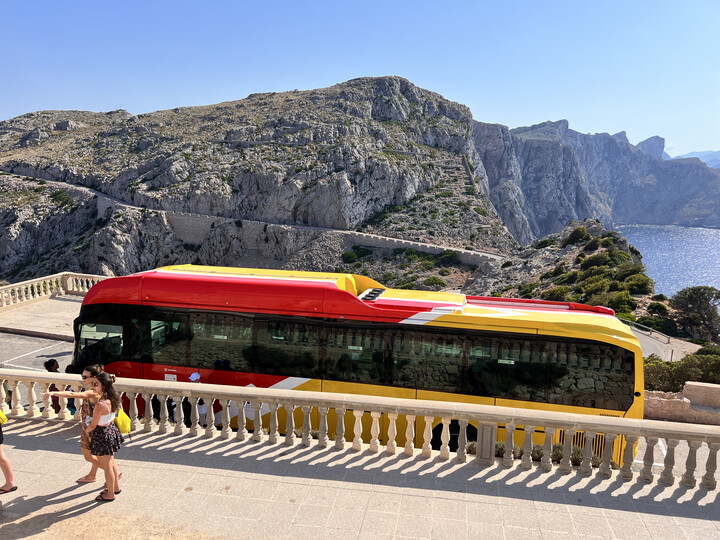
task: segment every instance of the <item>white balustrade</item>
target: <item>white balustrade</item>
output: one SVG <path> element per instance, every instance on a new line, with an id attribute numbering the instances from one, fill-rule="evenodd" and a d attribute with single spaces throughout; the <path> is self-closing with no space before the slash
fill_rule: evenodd
<path id="1" fill-rule="evenodd" d="M 64 272 L 0 287 L 0 310 L 4 307 L 49 298 L 54 295 L 71 294 L 79 294 L 83 295 L 94 285 L 108 276 Z"/>
<path id="2" fill-rule="evenodd" d="M 613 478 L 613 455 L 621 456 L 622 466 L 616 477 L 627 481 L 637 477 L 640 482 L 653 482 L 659 470 L 658 482 L 670 486 L 678 479 L 681 486 L 692 488 L 696 486 L 696 472 L 705 489 L 716 489 L 717 454 L 720 450 L 720 426 L 714 426 L 595 416 L 469 404 L 380 397 L 228 386 L 117 378 L 115 386 L 123 395 L 133 432 L 155 432 L 159 435 L 230 439 L 234 429 L 236 441 L 248 441 L 247 405 L 253 410 L 251 443 L 272 446 L 282 443 L 293 446 L 295 437 L 295 409 L 302 410 L 302 445 L 313 446 L 312 433 L 318 434 L 315 444 L 318 448 L 328 447 L 328 439 L 335 435 L 335 445 L 328 452 L 345 450 L 345 416 L 351 412 L 354 419 L 352 449 L 395 454 L 398 434 L 397 421 L 404 416 L 405 428 L 404 455 L 414 456 L 416 446 L 422 447 L 420 458 L 453 459 L 465 463 L 471 443 L 475 444 L 475 461 L 480 467 L 498 463 L 495 457 L 498 425 L 505 427 L 504 450 L 500 463 L 506 467 L 532 468 L 533 437 L 540 444 L 543 454 L 536 470 L 541 473 L 553 470 L 553 441 L 563 441 L 563 454 L 558 466 L 561 472 L 575 471 L 582 476 L 592 475 L 596 469 L 598 479 Z M 9 416 L 47 422 L 66 422 L 71 418 L 65 397 L 59 400 L 60 412 L 55 415 L 51 400 L 41 396 L 51 383 L 60 388 L 77 383 L 76 376 L 0 368 L 0 408 Z M 655 448 L 661 438 L 667 448 L 663 464 L 655 464 Z M 632 469 L 636 448 L 639 441 L 644 441 L 645 451 L 636 457 L 643 464 L 639 471 Z M 582 441 L 582 461 L 573 455 L 573 438 Z M 327 414 L 333 409 L 338 419 L 333 433 L 329 431 Z M 687 459 L 676 462 L 676 450 L 681 444 L 688 449 Z M 459 427 L 456 450 L 450 440 L 450 426 Z M 522 446 L 523 456 L 519 461 L 513 456 L 516 437 Z M 201 398 L 208 408 L 203 421 L 198 414 L 198 403 Z M 156 396 L 161 404 L 157 420 L 153 415 L 152 400 Z M 477 426 L 476 441 L 468 440 L 469 426 Z M 186 419 L 182 405 L 185 398 L 190 405 L 190 418 Z M 263 435 L 263 414 L 267 414 L 268 436 Z M 280 426 L 279 412 L 285 410 L 286 420 L 284 428 Z M 81 399 L 76 399 L 76 420 L 80 418 Z M 238 415 L 233 418 L 230 413 L 232 404 L 237 405 Z M 369 412 L 370 424 L 363 426 L 364 412 Z M 214 401 L 222 406 L 222 412 L 214 413 Z M 168 404 L 175 402 L 172 416 L 168 411 Z M 314 427 L 312 412 L 318 411 Z M 416 422 L 424 425 L 416 433 Z"/>

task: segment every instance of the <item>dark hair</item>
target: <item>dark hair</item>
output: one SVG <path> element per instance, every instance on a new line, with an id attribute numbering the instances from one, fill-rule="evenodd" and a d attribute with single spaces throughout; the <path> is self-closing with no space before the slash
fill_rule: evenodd
<path id="1" fill-rule="evenodd" d="M 94 376 L 102 386 L 104 396 L 111 402 L 111 412 L 116 411 L 121 407 L 121 400 L 120 396 L 113 386 L 116 377 L 103 371 Z"/>
<path id="2" fill-rule="evenodd" d="M 59 364 L 56 359 L 52 358 L 50 359 L 49 359 L 44 362 L 44 366 L 47 371 L 50 371 L 53 366 L 56 364 L 59 370 Z"/>
<path id="3" fill-rule="evenodd" d="M 97 365 L 91 365 L 84 367 L 82 371 L 86 371 L 90 373 L 92 377 L 98 378 L 97 377 L 100 373 L 104 372 L 103 366 L 101 365 L 95 364 Z"/>
<path id="4" fill-rule="evenodd" d="M 79 374 L 78 367 L 73 364 L 68 364 L 65 369 L 65 373 L 70 374 Z"/>

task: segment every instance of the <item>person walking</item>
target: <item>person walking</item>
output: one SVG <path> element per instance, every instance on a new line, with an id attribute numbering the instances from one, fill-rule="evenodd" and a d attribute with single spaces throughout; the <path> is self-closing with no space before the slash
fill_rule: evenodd
<path id="1" fill-rule="evenodd" d="M 122 436 L 114 422 L 117 412 L 121 406 L 121 398 L 113 386 L 115 376 L 102 371 L 95 377 L 96 381 L 92 383 L 93 389 L 99 397 L 94 408 L 92 419 L 87 429 L 90 436 L 90 449 L 92 456 L 96 458 L 100 467 L 104 471 L 106 480 L 105 489 L 96 497 L 96 501 L 107 502 L 113 501 L 121 491 L 118 486 L 119 474 L 118 468 L 113 455 L 119 450 L 124 440 Z"/>
<path id="2" fill-rule="evenodd" d="M 4 476 L 5 482 L 0 488 L 0 494 L 10 493 L 17 490 L 18 488 L 14 481 L 13 469 L 11 463 L 4 453 L 3 446 L 4 438 L 2 430 L 2 426 L 0 423 L 0 468 Z"/>
<path id="3" fill-rule="evenodd" d="M 93 389 L 93 384 L 97 384 L 97 375 L 103 371 L 102 366 L 96 365 L 86 366 L 81 375 L 84 389 L 80 392 L 68 391 L 52 391 L 45 394 L 52 398 L 57 398 L 62 397 L 70 399 L 74 399 L 78 398 L 82 399 L 81 412 L 81 426 L 80 445 L 83 456 L 91 465 L 91 471 L 78 479 L 77 483 L 91 483 L 96 481 L 97 473 L 99 466 L 98 460 L 91 454 L 90 447 L 90 436 L 88 430 L 89 425 L 93 416 L 94 407 L 99 398 L 97 393 Z"/>
<path id="4" fill-rule="evenodd" d="M 52 358 L 44 362 L 44 366 L 47 371 L 53 373 L 59 373 L 59 364 L 56 359 Z M 58 414 L 60 410 L 59 399 L 58 397 L 52 397 L 52 407 L 55 413 Z M 57 392 L 58 390 L 55 384 L 51 384 L 48 390 L 52 392 Z"/>

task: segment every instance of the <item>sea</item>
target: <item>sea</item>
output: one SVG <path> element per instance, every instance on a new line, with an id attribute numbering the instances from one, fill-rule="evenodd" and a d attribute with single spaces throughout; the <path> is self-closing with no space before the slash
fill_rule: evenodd
<path id="1" fill-rule="evenodd" d="M 652 225 L 628 225 L 616 227 L 618 231 L 634 246 L 641 252 L 647 275 L 655 281 L 655 293 L 670 297 L 683 288 L 697 286 L 711 286 L 720 290 L 720 230 L 666 225 L 662 226 Z"/>

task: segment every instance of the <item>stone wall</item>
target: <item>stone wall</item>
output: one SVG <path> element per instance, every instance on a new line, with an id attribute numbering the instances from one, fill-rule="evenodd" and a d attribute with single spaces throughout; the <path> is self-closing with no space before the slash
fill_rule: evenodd
<path id="1" fill-rule="evenodd" d="M 646 392 L 645 403 L 645 418 L 650 419 L 714 425 L 720 425 L 720 386 L 706 383 L 686 382 L 682 392 L 674 393 L 670 392 L 650 391 Z"/>

